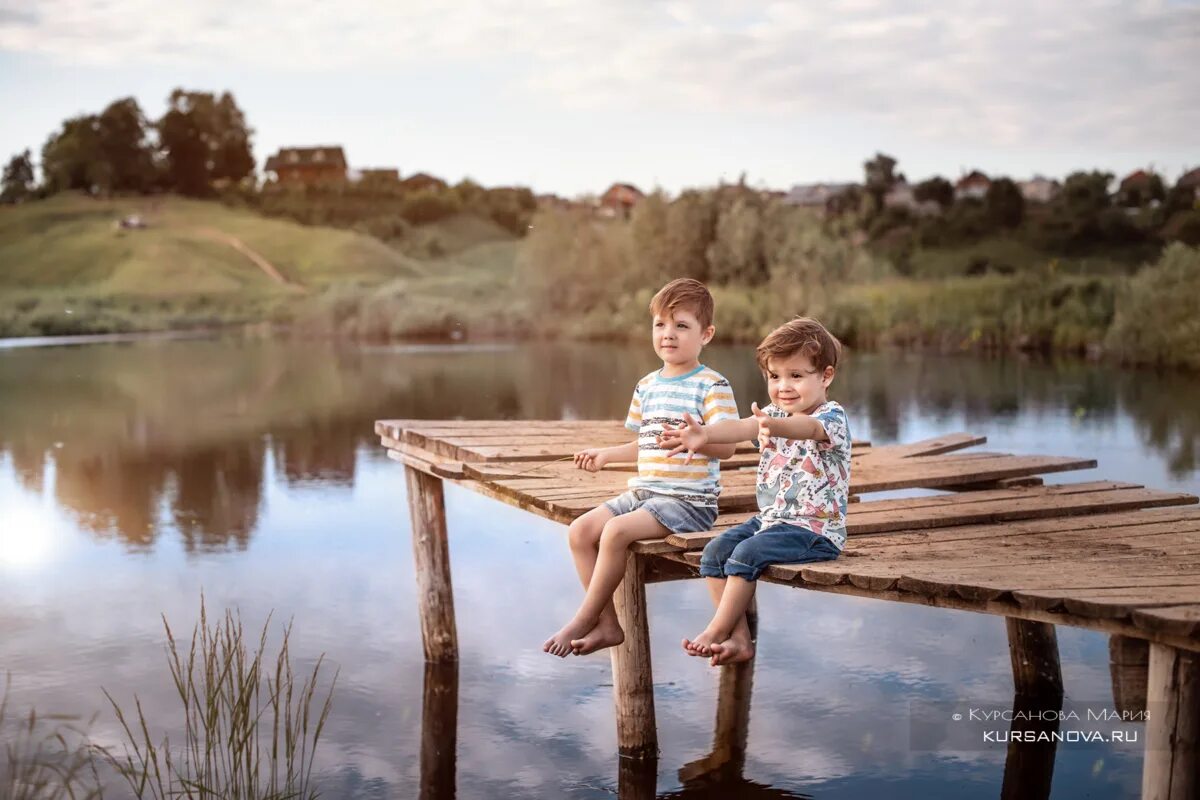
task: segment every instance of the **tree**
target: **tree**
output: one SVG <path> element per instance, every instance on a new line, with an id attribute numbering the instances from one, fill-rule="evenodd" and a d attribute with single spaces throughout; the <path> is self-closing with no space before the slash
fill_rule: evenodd
<path id="1" fill-rule="evenodd" d="M 1062 190 L 1055 199 L 1062 207 L 1077 214 L 1096 213 L 1110 206 L 1108 187 L 1114 177 L 1112 173 L 1098 171 L 1086 172 L 1079 171 L 1071 174 L 1065 179 Z"/>
<path id="2" fill-rule="evenodd" d="M 1008 228 L 1016 228 L 1021 222 L 1024 215 L 1024 198 L 1016 184 L 1010 178 L 998 178 L 991 182 L 985 196 L 984 201 L 985 210 L 990 221 L 995 225 Z"/>
<path id="3" fill-rule="evenodd" d="M 864 162 L 864 180 L 867 191 L 875 198 L 877 208 L 881 208 L 883 197 L 902 176 L 897 175 L 895 171 L 897 160 L 887 155 L 877 152 L 874 158 Z"/>
<path id="4" fill-rule="evenodd" d="M 30 150 L 26 149 L 21 153 L 14 155 L 4 169 L 2 180 L 0 180 L 0 202 L 7 203 L 17 203 L 29 198 L 33 194 L 34 170 Z"/>
<path id="5" fill-rule="evenodd" d="M 253 131 L 246 124 L 245 118 L 231 94 L 223 93 L 218 100 L 212 93 L 191 92 L 176 88 L 168 99 L 169 108 L 157 125 L 160 139 L 166 158 L 169 181 L 172 188 L 184 194 L 201 195 L 210 193 L 212 181 L 221 179 L 238 181 L 253 172 L 254 162 L 250 149 L 250 141 Z"/>
<path id="6" fill-rule="evenodd" d="M 914 198 L 920 202 L 935 202 L 944 209 L 950 207 L 954 201 L 954 187 L 948 180 L 939 176 L 918 183 L 914 188 Z"/>
<path id="7" fill-rule="evenodd" d="M 707 250 L 706 256 L 709 266 L 709 278 L 718 284 L 733 285 L 758 285 L 766 282 L 769 277 L 765 255 L 761 201 L 745 195 L 736 199 L 731 206 L 720 213 L 715 230 L 715 239 Z"/>
<path id="8" fill-rule="evenodd" d="M 100 154 L 107 166 L 106 173 L 108 185 L 101 188 L 116 191 L 146 191 L 152 187 L 156 177 L 153 150 L 148 134 L 149 125 L 135 98 L 129 97 L 111 103 L 97 118 L 96 132 Z"/>
<path id="9" fill-rule="evenodd" d="M 103 156 L 98 132 L 99 122 L 95 115 L 82 115 L 64 121 L 61 129 L 49 137 L 42 150 L 42 168 L 44 185 L 49 191 L 76 190 L 93 191 L 96 187 L 108 185 L 108 168 Z"/>

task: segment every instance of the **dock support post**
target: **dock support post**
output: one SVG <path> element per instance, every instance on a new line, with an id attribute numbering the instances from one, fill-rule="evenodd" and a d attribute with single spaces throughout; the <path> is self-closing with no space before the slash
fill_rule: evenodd
<path id="1" fill-rule="evenodd" d="M 425 663 L 424 678 L 420 759 L 420 800 L 451 800 L 455 797 L 458 688 L 458 666 L 456 662 Z"/>
<path id="2" fill-rule="evenodd" d="M 1149 649 L 1149 641 L 1116 634 L 1109 636 L 1110 666 L 1114 709 L 1121 713 L 1135 715 L 1145 711 L 1148 673 Z"/>
<path id="3" fill-rule="evenodd" d="M 1149 647 L 1149 669 L 1147 687 L 1147 712 L 1145 751 L 1143 766 L 1142 800 L 1200 800 L 1200 653 L 1182 650 L 1152 642 Z"/>
<path id="4" fill-rule="evenodd" d="M 638 759 L 657 758 L 657 740 L 645 581 L 647 558 L 630 552 L 627 557 L 624 577 L 613 597 L 619 621 L 625 633 L 625 640 L 621 645 L 611 648 L 611 657 L 619 752 L 622 757 Z"/>
<path id="5" fill-rule="evenodd" d="M 1015 695 L 1025 697 L 1062 698 L 1063 687 L 1055 627 L 1049 623 L 1005 617 L 1014 682 Z"/>
<path id="6" fill-rule="evenodd" d="M 458 659 L 457 637 L 450 569 L 442 480 L 406 464 L 405 469 L 409 503 L 412 522 L 412 538 L 418 593 L 418 607 L 426 662 L 452 662 Z"/>

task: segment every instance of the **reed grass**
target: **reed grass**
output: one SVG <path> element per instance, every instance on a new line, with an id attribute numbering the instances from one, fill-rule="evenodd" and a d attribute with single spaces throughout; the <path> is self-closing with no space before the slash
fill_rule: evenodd
<path id="1" fill-rule="evenodd" d="M 0 697 L 0 733 L 4 738 L 4 759 L 0 766 L 0 800 L 91 800 L 102 797 L 101 786 L 93 755 L 87 744 L 87 728 L 76 725 L 73 718 L 57 716 L 39 716 L 33 708 L 24 716 L 11 723 L 7 722 L 9 690 L 12 676 L 6 675 L 4 693 Z"/>
<path id="2" fill-rule="evenodd" d="M 134 696 L 134 714 L 127 714 L 105 689 L 126 738 L 123 753 L 100 747 L 107 760 L 117 769 L 137 798 L 204 800 L 309 800 L 318 796 L 312 777 L 316 749 L 329 714 L 337 678 L 336 672 L 319 707 L 313 711 L 324 655 L 319 658 L 310 675 L 301 676 L 294 673 L 289 654 L 290 622 L 284 629 L 278 652 L 273 660 L 267 656 L 268 617 L 256 642 L 247 636 L 239 614 L 226 610 L 223 619 L 210 624 L 202 597 L 200 617 L 185 653 L 164 616 L 168 661 L 176 695 L 182 707 L 184 724 L 182 744 L 152 734 L 140 698 Z"/>

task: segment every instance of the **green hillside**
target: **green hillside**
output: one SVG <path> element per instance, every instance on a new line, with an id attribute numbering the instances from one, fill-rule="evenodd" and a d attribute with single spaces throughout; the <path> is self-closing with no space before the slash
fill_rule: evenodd
<path id="1" fill-rule="evenodd" d="M 451 218 L 416 231 L 428 241 L 438 241 L 438 259 L 418 259 L 365 234 L 340 229 L 305 226 L 210 202 L 171 197 L 96 199 L 74 194 L 61 194 L 42 201 L 0 207 L 0 336 L 38 335 L 184 328 L 292 318 L 322 304 L 327 295 L 370 291 L 383 286 L 435 286 L 483 271 L 510 274 L 515 247 L 514 238 L 489 221 L 472 217 Z M 121 229 L 116 221 L 136 213 L 147 225 L 141 229 Z"/>

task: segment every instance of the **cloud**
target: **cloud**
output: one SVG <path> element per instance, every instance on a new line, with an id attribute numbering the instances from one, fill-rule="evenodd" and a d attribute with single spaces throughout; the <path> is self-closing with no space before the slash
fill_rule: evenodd
<path id="1" fill-rule="evenodd" d="M 279 71 L 398 69 L 435 72 L 451 61 L 488 76 L 499 63 L 510 86 L 565 107 L 599 112 L 702 111 L 765 117 L 851 118 L 866 127 L 904 131 L 927 140 L 1031 148 L 1103 144 L 1115 147 L 1190 145 L 1200 121 L 1193 80 L 1200 67 L 1200 6 L 1196 2 L 1083 0 L 1072 4 L 1024 0 L 1000 5 L 982 0 L 919 6 L 897 0 L 854 0 L 830 5 L 712 0 L 694 3 L 619 0 L 602 4 L 573 0 L 433 3 L 412 7 L 360 0 L 314 5 L 226 0 L 177 4 L 168 15 L 152 0 L 39 0 L 38 4 L 0 0 L 0 50 L 42 54 L 85 65 L 161 62 L 236 63 Z"/>

